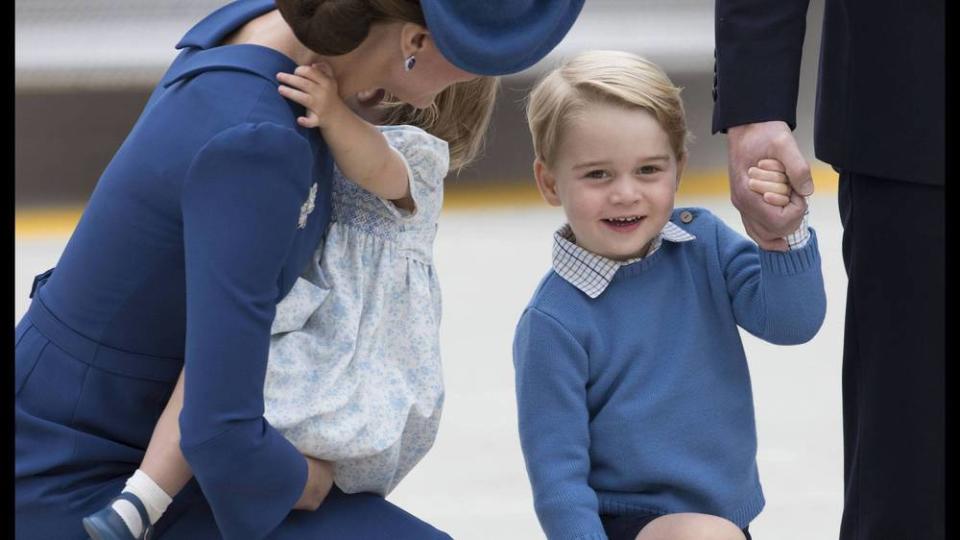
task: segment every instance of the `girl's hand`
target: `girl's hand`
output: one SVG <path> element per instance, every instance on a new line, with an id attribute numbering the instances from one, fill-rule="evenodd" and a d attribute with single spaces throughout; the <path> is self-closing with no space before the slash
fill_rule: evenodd
<path id="1" fill-rule="evenodd" d="M 772 205 L 783 207 L 787 206 L 790 201 L 790 195 L 792 191 L 784 166 L 781 162 L 775 159 L 760 159 L 756 167 L 750 167 L 747 172 L 748 178 L 748 185 L 751 190 L 762 195 L 765 202 Z"/>
<path id="2" fill-rule="evenodd" d="M 278 89 L 281 95 L 307 108 L 307 115 L 297 119 L 299 125 L 310 128 L 318 128 L 323 129 L 335 121 L 336 117 L 344 112 L 350 112 L 339 95 L 337 83 L 333 76 L 331 68 L 326 63 L 319 63 L 308 66 L 298 66 L 293 74 L 278 73 L 277 77 L 281 84 Z"/>
<path id="3" fill-rule="evenodd" d="M 304 490 L 300 498 L 295 504 L 293 509 L 298 510 L 303 510 L 314 511 L 321 505 L 332 488 L 333 484 L 333 468 L 332 463 L 305 456 L 308 467 L 308 475 Z"/>

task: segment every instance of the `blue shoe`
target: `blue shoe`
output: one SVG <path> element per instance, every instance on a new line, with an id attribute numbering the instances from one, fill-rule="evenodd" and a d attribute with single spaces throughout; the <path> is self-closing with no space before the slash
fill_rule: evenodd
<path id="1" fill-rule="evenodd" d="M 82 520 L 84 529 L 93 540 L 147 540 L 151 537 L 152 529 L 147 511 L 139 498 L 129 492 L 124 492 L 114 499 L 104 508 Z M 135 538 L 117 511 L 112 508 L 112 503 L 121 499 L 130 502 L 137 510 L 144 528 L 141 534 Z"/>

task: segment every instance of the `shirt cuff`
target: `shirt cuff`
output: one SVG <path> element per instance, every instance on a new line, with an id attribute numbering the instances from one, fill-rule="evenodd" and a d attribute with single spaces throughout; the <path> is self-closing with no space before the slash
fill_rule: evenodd
<path id="1" fill-rule="evenodd" d="M 807 244 L 810 238 L 810 230 L 808 224 L 808 218 L 809 210 L 805 211 L 805 212 L 800 225 L 797 230 L 784 238 L 788 246 L 788 251 L 795 251 L 804 248 Z"/>

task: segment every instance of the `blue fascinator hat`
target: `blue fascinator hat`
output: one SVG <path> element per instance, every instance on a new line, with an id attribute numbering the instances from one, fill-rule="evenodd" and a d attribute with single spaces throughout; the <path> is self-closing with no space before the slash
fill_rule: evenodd
<path id="1" fill-rule="evenodd" d="M 457 67 L 473 74 L 492 76 L 514 73 L 530 67 L 549 53 L 567 33 L 581 10 L 584 0 L 421 0 L 421 6 L 430 33 L 444 57 Z"/>

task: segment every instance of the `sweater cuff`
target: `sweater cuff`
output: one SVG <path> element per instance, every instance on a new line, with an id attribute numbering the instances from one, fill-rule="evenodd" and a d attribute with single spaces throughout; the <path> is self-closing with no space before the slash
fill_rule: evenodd
<path id="1" fill-rule="evenodd" d="M 811 268 L 820 267 L 820 257 L 815 230 L 810 226 L 809 231 L 809 239 L 803 247 L 795 250 L 783 252 L 760 249 L 761 268 L 780 275 L 792 275 L 802 273 Z"/>

